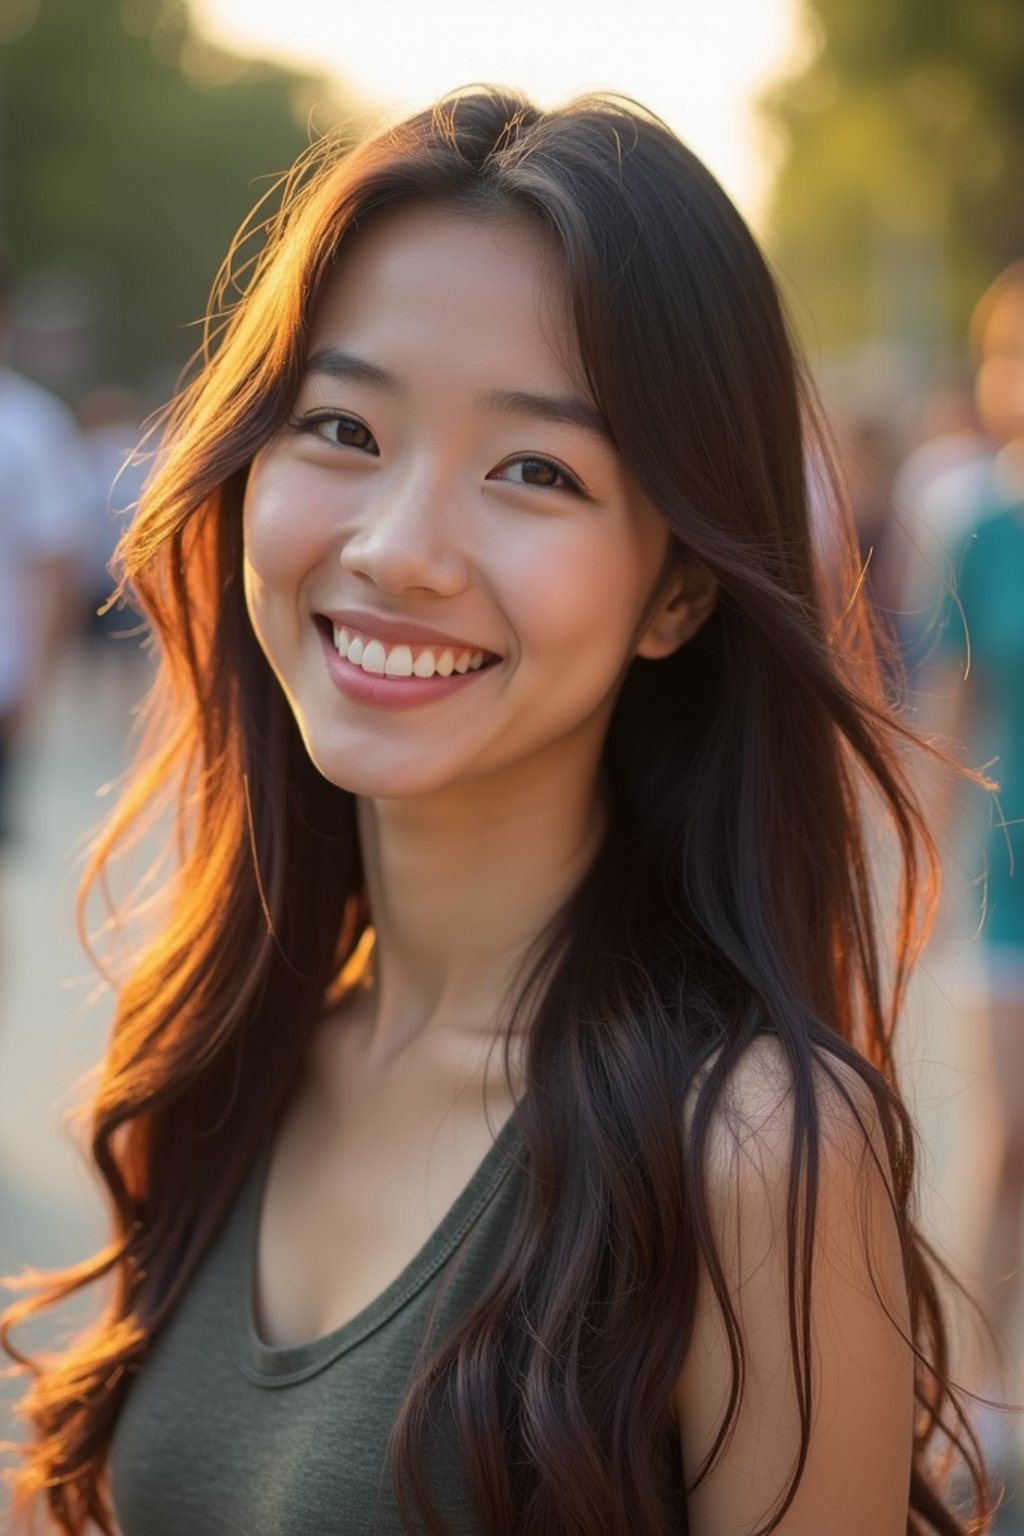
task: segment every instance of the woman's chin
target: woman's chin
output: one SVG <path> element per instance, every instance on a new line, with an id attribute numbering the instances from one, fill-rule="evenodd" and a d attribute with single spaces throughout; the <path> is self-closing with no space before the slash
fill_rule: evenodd
<path id="1" fill-rule="evenodd" d="M 377 799 L 408 798 L 425 795 L 446 788 L 451 783 L 451 775 L 409 762 L 373 763 L 354 761 L 351 755 L 327 748 L 319 749 L 317 743 L 307 740 L 307 749 L 314 765 L 324 778 L 339 788 L 361 797 Z"/>

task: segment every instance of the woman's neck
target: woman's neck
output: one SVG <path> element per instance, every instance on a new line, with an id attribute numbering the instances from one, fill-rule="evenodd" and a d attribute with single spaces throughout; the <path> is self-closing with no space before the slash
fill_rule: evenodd
<path id="1" fill-rule="evenodd" d="M 516 766 L 514 774 L 461 783 L 425 798 L 358 801 L 358 819 L 370 912 L 375 934 L 369 1002 L 374 1022 L 370 1054 L 383 1064 L 426 1030 L 452 1034 L 496 1032 L 498 1008 L 526 947 L 578 883 L 598 850 L 607 818 L 604 794 L 589 759 L 558 763 L 547 758 Z"/>

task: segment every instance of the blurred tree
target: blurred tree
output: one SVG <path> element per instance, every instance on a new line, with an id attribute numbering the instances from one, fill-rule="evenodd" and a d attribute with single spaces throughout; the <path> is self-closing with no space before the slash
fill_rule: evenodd
<path id="1" fill-rule="evenodd" d="M 234 55 L 211 45 L 195 30 L 183 0 L 2 0 L 0 7 L 0 227 L 17 273 L 55 266 L 86 276 L 99 303 L 97 374 L 141 385 L 155 370 L 179 368 L 200 341 L 198 327 L 217 268 L 242 217 L 315 134 L 339 120 L 354 121 L 364 108 L 326 81 Z"/>
<path id="2" fill-rule="evenodd" d="M 818 346 L 839 351 L 865 337 L 887 337 L 903 344 L 923 362 L 961 350 L 971 306 L 989 280 L 1024 248 L 1024 13 L 1017 0 L 803 0 L 813 57 L 799 72 L 770 91 L 761 101 L 768 118 L 783 134 L 786 150 L 769 214 L 768 237 L 784 279 L 795 289 L 797 318 L 811 321 Z"/>

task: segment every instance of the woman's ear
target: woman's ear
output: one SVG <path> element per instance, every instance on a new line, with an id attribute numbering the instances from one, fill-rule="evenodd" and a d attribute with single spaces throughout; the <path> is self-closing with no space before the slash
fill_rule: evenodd
<path id="1" fill-rule="evenodd" d="M 696 633 L 713 611 L 718 600 L 719 584 L 716 577 L 705 566 L 679 557 L 675 562 L 652 614 L 642 631 L 634 654 L 651 659 L 659 659 L 673 653 Z"/>

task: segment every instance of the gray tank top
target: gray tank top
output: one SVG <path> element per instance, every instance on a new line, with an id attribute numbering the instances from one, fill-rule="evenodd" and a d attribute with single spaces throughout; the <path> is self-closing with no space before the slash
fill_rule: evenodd
<path id="1" fill-rule="evenodd" d="M 386 1443 L 428 1326 L 435 1341 L 461 1318 L 484 1288 L 500 1261 L 521 1191 L 523 1143 L 513 1114 L 429 1239 L 398 1277 L 358 1315 L 326 1336 L 282 1349 L 265 1346 L 255 1329 L 252 1281 L 269 1143 L 259 1152 L 225 1224 L 204 1257 L 174 1314 L 151 1346 L 118 1414 L 110 1457 L 111 1494 L 121 1536 L 403 1536 Z M 450 1536 L 486 1536 L 482 1515 L 463 1460 L 453 1419 L 437 1416 L 424 1441 L 424 1480 Z M 434 1303 L 463 1240 L 458 1264 L 432 1318 Z"/>

